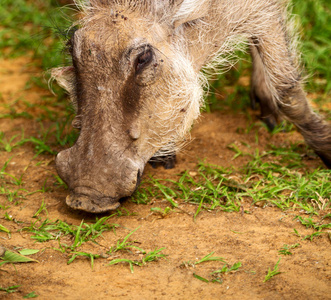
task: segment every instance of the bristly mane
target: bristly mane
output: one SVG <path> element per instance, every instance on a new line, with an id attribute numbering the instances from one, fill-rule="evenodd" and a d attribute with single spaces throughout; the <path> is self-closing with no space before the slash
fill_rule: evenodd
<path id="1" fill-rule="evenodd" d="M 169 15 L 170 11 L 179 6 L 184 0 L 139 0 L 141 1 L 133 0 L 74 0 L 77 6 L 84 14 L 92 13 L 92 15 L 94 10 L 101 10 L 105 9 L 109 11 L 113 8 L 117 7 L 121 7 L 132 12 L 137 11 L 143 16 L 154 16 L 164 17 L 165 15 Z"/>

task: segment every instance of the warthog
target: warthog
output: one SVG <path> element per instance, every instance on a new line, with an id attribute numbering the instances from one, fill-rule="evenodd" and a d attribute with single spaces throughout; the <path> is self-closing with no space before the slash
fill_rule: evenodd
<path id="1" fill-rule="evenodd" d="M 52 75 L 69 93 L 78 114 L 72 124 L 81 131 L 75 146 L 58 153 L 56 160 L 57 171 L 71 191 L 66 201 L 71 208 L 97 213 L 115 209 L 119 206 L 119 199 L 132 194 L 139 184 L 145 165 L 151 158 L 166 157 L 174 154 L 190 129 L 194 120 L 199 116 L 199 110 L 203 102 L 203 88 L 207 82 L 208 74 L 212 74 L 229 65 L 229 58 L 235 49 L 249 46 L 253 62 L 251 89 L 252 101 L 259 101 L 261 108 L 261 115 L 270 128 L 275 125 L 279 117 L 287 119 L 297 127 L 309 146 L 313 148 L 327 166 L 331 168 L 331 127 L 312 111 L 305 97 L 295 44 L 296 40 L 292 30 L 291 19 L 284 1 L 267 0 L 91 0 L 77 3 L 81 10 L 81 18 L 75 25 L 69 45 L 73 66 L 54 69 Z"/>

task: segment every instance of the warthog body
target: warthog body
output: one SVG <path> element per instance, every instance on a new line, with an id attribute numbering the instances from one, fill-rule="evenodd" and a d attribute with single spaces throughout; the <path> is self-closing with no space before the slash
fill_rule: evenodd
<path id="1" fill-rule="evenodd" d="M 74 127 L 80 128 L 80 135 L 74 147 L 58 153 L 56 164 L 59 175 L 69 185 L 70 193 L 66 203 L 73 208 L 97 213 L 117 208 L 120 198 L 131 195 L 138 186 L 145 164 L 153 157 L 162 157 L 173 154 L 178 148 L 197 117 L 203 101 L 203 89 L 207 81 L 206 76 L 229 66 L 229 58 L 235 49 L 248 45 L 253 58 L 252 99 L 260 102 L 262 119 L 272 128 L 280 116 L 295 124 L 307 142 L 321 158 L 327 166 L 331 168 L 331 127 L 314 113 L 308 104 L 302 86 L 297 53 L 290 19 L 283 1 L 269 0 L 104 0 L 91 0 L 80 4 L 82 18 L 78 23 L 78 28 L 73 34 L 69 44 L 74 66 L 54 69 L 53 75 L 61 86 L 67 89 L 77 110 L 77 115 L 73 123 Z"/>

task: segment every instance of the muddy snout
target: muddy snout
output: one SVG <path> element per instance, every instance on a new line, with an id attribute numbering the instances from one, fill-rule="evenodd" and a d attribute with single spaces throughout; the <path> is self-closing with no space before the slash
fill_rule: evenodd
<path id="1" fill-rule="evenodd" d="M 110 197 L 106 197 L 99 192 L 86 187 L 78 187 L 67 196 L 66 201 L 67 205 L 72 208 L 89 212 L 95 213 L 99 213 L 103 212 L 117 209 L 120 205 L 117 198 Z"/>
<path id="2" fill-rule="evenodd" d="M 119 200 L 124 197 L 130 196 L 140 184 L 143 166 L 136 162 L 131 158 L 117 159 L 107 161 L 90 161 L 86 159 L 81 160 L 77 159 L 77 155 L 73 156 L 72 147 L 59 153 L 56 158 L 56 167 L 59 175 L 69 187 L 70 193 L 66 198 L 66 202 L 68 206 L 74 209 L 81 210 L 93 213 L 100 213 L 117 209 L 120 205 Z"/>

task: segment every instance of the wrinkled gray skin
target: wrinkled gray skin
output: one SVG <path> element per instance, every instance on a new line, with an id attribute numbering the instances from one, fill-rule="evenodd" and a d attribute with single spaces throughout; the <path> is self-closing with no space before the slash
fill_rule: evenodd
<path id="1" fill-rule="evenodd" d="M 97 213 L 115 209 L 119 206 L 119 199 L 132 194 L 138 186 L 145 164 L 156 154 L 173 153 L 175 146 L 185 135 L 198 115 L 201 102 L 201 77 L 199 72 L 203 65 L 224 63 L 220 55 L 230 53 L 238 36 L 249 43 L 253 59 L 252 102 L 260 102 L 262 119 L 272 128 L 280 117 L 288 119 L 295 124 L 307 142 L 323 160 L 327 166 L 331 168 L 331 127 L 310 109 L 301 86 L 301 80 L 296 61 L 296 54 L 291 45 L 291 36 L 286 24 L 284 10 L 277 0 L 247 0 L 231 1 L 222 0 L 134 1 L 91 0 L 83 11 L 84 18 L 70 41 L 73 67 L 58 68 L 52 72 L 59 84 L 67 89 L 77 109 L 77 116 L 73 123 L 73 127 L 80 128 L 80 136 L 74 146 L 59 153 L 56 159 L 57 172 L 71 190 L 66 202 L 72 208 Z"/>

